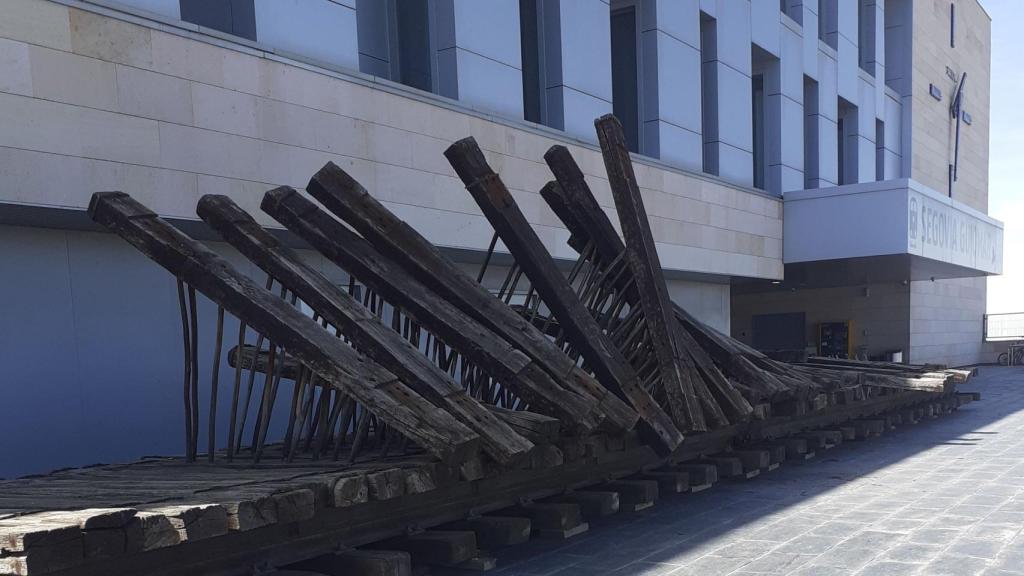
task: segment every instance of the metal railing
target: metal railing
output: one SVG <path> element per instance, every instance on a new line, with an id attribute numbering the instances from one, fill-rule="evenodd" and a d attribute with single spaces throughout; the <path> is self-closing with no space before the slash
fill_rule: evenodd
<path id="1" fill-rule="evenodd" d="M 988 314 L 984 315 L 983 332 L 985 341 L 1001 341 L 1024 340 L 1024 312 L 1017 313 L 1008 313 Z"/>

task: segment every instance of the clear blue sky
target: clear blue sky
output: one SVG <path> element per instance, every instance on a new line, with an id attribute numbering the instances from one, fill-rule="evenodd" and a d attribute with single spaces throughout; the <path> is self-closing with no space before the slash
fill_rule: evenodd
<path id="1" fill-rule="evenodd" d="M 1004 243 L 1003 276 L 990 278 L 988 285 L 988 312 L 1024 312 L 1024 267 L 1020 250 L 1024 248 L 1024 197 L 1021 193 L 1021 184 L 1024 179 L 1024 0 L 982 0 L 982 4 L 992 18 L 992 60 L 989 215 L 1004 222 Z"/>

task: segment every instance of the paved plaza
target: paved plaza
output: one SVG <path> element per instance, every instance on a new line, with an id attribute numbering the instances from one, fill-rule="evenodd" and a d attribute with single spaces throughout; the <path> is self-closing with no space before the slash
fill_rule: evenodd
<path id="1" fill-rule="evenodd" d="M 531 543 L 501 561 L 496 574 L 541 576 L 592 575 L 599 574 L 696 576 L 774 574 L 821 576 L 846 575 L 983 575 L 1024 574 L 1024 367 L 982 367 L 978 376 L 960 388 L 966 391 L 981 391 L 983 399 L 947 416 L 890 431 L 880 438 L 844 444 L 800 465 L 788 465 L 749 481 L 724 481 L 699 494 L 664 497 L 653 509 L 592 524 L 588 534 L 560 543 Z"/>

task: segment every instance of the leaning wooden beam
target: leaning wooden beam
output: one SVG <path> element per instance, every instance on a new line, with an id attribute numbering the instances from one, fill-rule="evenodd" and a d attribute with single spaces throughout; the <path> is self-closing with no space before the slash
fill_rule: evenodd
<path id="1" fill-rule="evenodd" d="M 670 418 L 640 384 L 638 376 L 621 352 L 601 328 L 574 292 L 548 252 L 528 223 L 499 176 L 493 172 L 473 138 L 465 138 L 446 149 L 445 154 L 468 190 L 542 298 L 558 320 L 573 346 L 579 350 L 588 365 L 606 387 L 630 401 L 645 424 L 644 431 L 657 449 L 672 451 L 684 438 Z"/>
<path id="2" fill-rule="evenodd" d="M 549 183 L 542 191 L 542 195 L 553 208 L 580 243 L 593 242 L 600 262 L 613 262 L 623 257 L 626 248 L 605 212 L 601 209 L 586 182 L 583 174 L 565 146 L 553 146 L 545 155 L 545 160 L 556 177 L 557 183 Z M 725 377 L 710 356 L 688 331 L 679 329 L 677 321 L 673 321 L 676 340 L 690 357 L 682 356 L 684 362 L 688 361 L 703 379 L 714 396 L 728 409 L 727 413 L 730 418 L 737 421 L 745 419 L 752 411 L 750 404 Z M 636 304 L 640 298 L 636 287 L 632 287 L 628 301 Z M 670 302 L 671 308 L 674 314 L 680 308 Z"/>
<path id="3" fill-rule="evenodd" d="M 479 437 L 445 411 L 434 406 L 401 382 L 395 375 L 357 353 L 286 302 L 236 270 L 225 260 L 172 226 L 126 194 L 117 192 L 94 193 L 87 211 L 93 220 L 115 232 L 152 259 L 260 332 L 268 335 L 330 384 L 350 395 L 401 433 L 440 459 L 449 462 L 462 462 L 472 457 L 479 451 Z"/>
<path id="4" fill-rule="evenodd" d="M 557 184 L 549 183 L 540 193 L 571 232 L 570 245 L 577 247 L 592 241 L 600 261 L 613 262 L 624 252 L 625 246 L 605 213 L 598 204 L 585 181 L 583 174 L 566 147 L 555 145 L 545 155 L 545 159 L 556 178 Z M 786 378 L 791 386 L 779 381 L 785 370 L 780 364 L 769 359 L 762 354 L 702 323 L 676 304 L 671 304 L 676 318 L 686 329 L 683 338 L 693 343 L 687 345 L 699 367 L 711 375 L 711 381 L 722 383 L 721 372 L 710 363 L 704 363 L 702 358 L 713 357 L 715 363 L 745 385 L 758 392 L 757 399 L 813 388 L 813 382 L 799 378 Z"/>
<path id="5" fill-rule="evenodd" d="M 197 214 L 226 240 L 254 263 L 283 284 L 351 340 L 356 349 L 394 372 L 401 380 L 438 406 L 444 408 L 480 436 L 483 449 L 500 464 L 511 465 L 527 456 L 534 444 L 518 434 L 465 392 L 462 387 L 397 332 L 387 327 L 361 303 L 301 260 L 297 253 L 284 246 L 227 196 L 205 195 L 198 202 Z"/>
<path id="6" fill-rule="evenodd" d="M 597 398 L 608 424 L 619 430 L 631 430 L 638 420 L 637 413 L 578 366 L 536 327 L 469 276 L 413 228 L 398 218 L 341 168 L 329 162 L 308 182 L 307 191 L 329 210 L 352 226 L 378 250 L 426 286 L 523 352 L 569 390 Z"/>
<path id="7" fill-rule="evenodd" d="M 674 319 L 662 268 L 621 125 L 615 116 L 605 115 L 595 122 L 598 138 L 625 242 L 625 258 L 634 280 L 645 322 L 661 373 L 661 383 L 672 407 L 677 424 L 696 430 L 706 430 L 700 403 L 696 395 L 688 353 L 684 350 L 679 333 L 681 329 Z M 725 399 L 734 401 L 737 407 L 742 406 L 749 414 L 750 406 L 730 387 Z"/>
<path id="8" fill-rule="evenodd" d="M 353 275 L 388 301 L 408 311 L 421 324 L 486 372 L 512 388 L 529 403 L 535 411 L 549 411 L 574 428 L 587 432 L 599 425 L 601 418 L 596 400 L 576 394 L 563 388 L 524 354 L 407 274 L 367 242 L 292 189 L 283 187 L 267 192 L 262 203 L 262 209 L 310 244 L 328 259 Z"/>

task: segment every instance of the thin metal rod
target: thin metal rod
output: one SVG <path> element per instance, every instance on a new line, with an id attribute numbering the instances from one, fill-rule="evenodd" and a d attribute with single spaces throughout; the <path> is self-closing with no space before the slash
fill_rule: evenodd
<path id="1" fill-rule="evenodd" d="M 484 261 L 478 274 L 477 281 L 478 284 L 482 284 L 485 275 L 492 257 L 499 237 L 497 231 L 493 234 L 486 253 Z"/>
<path id="2" fill-rule="evenodd" d="M 236 350 L 236 357 L 235 376 L 233 386 L 232 403 L 230 417 L 227 451 L 227 457 L 229 462 L 233 460 L 235 449 L 234 443 L 235 441 L 237 413 L 241 381 L 243 359 L 242 354 L 244 350 L 246 327 L 245 322 L 240 320 L 239 324 L 238 343 Z"/>
<path id="3" fill-rule="evenodd" d="M 184 282 L 178 277 L 177 285 L 182 327 L 184 368 L 183 389 L 183 396 L 185 420 L 185 451 L 186 459 L 191 461 L 192 455 L 191 450 L 192 444 L 191 401 L 190 397 L 191 369 L 192 363 L 190 355 L 191 353 L 190 332 Z"/>
<path id="4" fill-rule="evenodd" d="M 213 463 L 215 458 L 216 444 L 217 401 L 218 395 L 219 377 L 223 340 L 224 318 L 224 308 L 218 305 L 217 320 L 217 325 L 211 384 L 210 406 L 208 418 L 209 418 L 208 441 L 208 461 Z"/>

